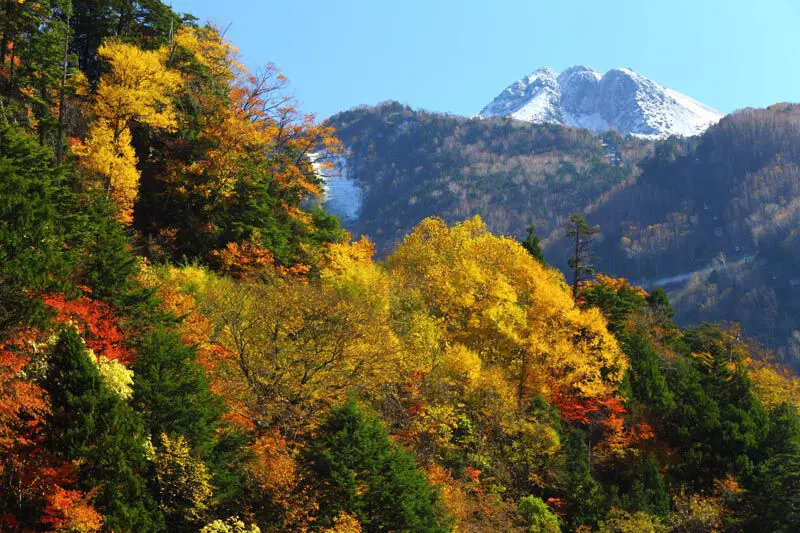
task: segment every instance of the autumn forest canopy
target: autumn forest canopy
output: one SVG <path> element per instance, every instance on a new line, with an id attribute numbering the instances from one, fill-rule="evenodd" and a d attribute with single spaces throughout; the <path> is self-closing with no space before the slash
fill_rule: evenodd
<path id="1" fill-rule="evenodd" d="M 598 230 L 576 214 L 560 230 L 573 248 L 567 276 L 546 262 L 534 227 L 522 241 L 493 233 L 478 215 L 451 224 L 432 216 L 416 224 L 378 260 L 373 241 L 347 232 L 321 207 L 322 177 L 343 148 L 334 127 L 302 112 L 288 94 L 286 78 L 271 64 L 250 72 L 220 29 L 174 12 L 159 0 L 1 0 L 0 17 L 0 531 L 231 532 L 447 532 L 452 531 L 607 532 L 796 531 L 800 528 L 800 381 L 734 324 L 709 324 L 679 328 L 664 290 L 646 290 L 592 269 L 590 247 Z"/>

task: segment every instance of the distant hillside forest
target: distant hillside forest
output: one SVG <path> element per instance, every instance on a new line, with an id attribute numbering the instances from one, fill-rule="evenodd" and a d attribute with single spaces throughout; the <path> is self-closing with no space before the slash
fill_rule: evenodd
<path id="1" fill-rule="evenodd" d="M 591 253 L 657 270 L 657 276 L 713 264 L 674 301 L 708 312 L 714 300 L 764 314 L 744 296 L 747 276 L 785 282 L 793 252 L 793 108 L 736 114 L 698 140 L 650 143 L 501 120 L 472 120 L 417 113 L 393 104 L 342 115 L 339 131 L 303 113 L 288 95 L 287 79 L 272 66 L 250 73 L 223 32 L 154 0 L 7 0 L 0 10 L 0 532 L 226 533 L 531 532 L 800 532 L 800 379 L 733 324 L 679 326 L 666 292 L 593 271 Z M 368 192 L 362 220 L 377 224 L 379 244 L 344 231 L 336 217 L 320 208 L 324 175 L 346 146 L 363 150 L 361 179 Z M 534 231 L 523 240 L 491 232 L 517 233 L 532 220 L 554 237 L 568 225 L 573 253 L 561 255 L 555 237 L 547 251 L 579 275 L 567 277 L 546 262 Z M 618 218 L 606 213 L 616 201 L 629 210 Z M 688 201 L 691 178 L 704 182 Z M 591 223 L 570 212 L 586 210 Z M 407 163 L 388 163 L 411 152 Z M 666 245 L 673 255 L 656 257 Z"/>
<path id="2" fill-rule="evenodd" d="M 632 179 L 638 171 L 637 163 L 653 149 L 650 143 L 609 133 L 599 138 L 587 131 L 552 125 L 540 125 L 500 118 L 468 118 L 417 111 L 393 101 L 372 108 L 364 107 L 337 114 L 328 121 L 347 148 L 347 170 L 364 189 L 364 200 L 359 219 L 349 225 L 354 233 L 365 233 L 375 240 L 379 250 L 385 251 L 425 217 L 436 215 L 453 222 L 479 213 L 493 231 L 518 236 L 533 222 L 538 224 L 540 234 L 545 235 L 560 228 L 571 214 L 597 201 Z"/>
<path id="3" fill-rule="evenodd" d="M 341 113 L 329 119 L 348 150 L 347 165 L 349 176 L 357 180 L 365 193 L 360 218 L 346 225 L 356 234 L 363 233 L 376 240 L 379 250 L 386 250 L 423 217 L 436 215 L 453 222 L 476 213 L 483 217 L 491 231 L 522 238 L 532 223 L 544 241 L 546 257 L 565 271 L 570 248 L 562 239 L 570 213 L 583 212 L 590 224 L 601 227 L 593 252 L 595 268 L 650 286 L 660 284 L 668 290 L 680 324 L 697 324 L 707 320 L 740 322 L 744 329 L 796 365 L 800 362 L 800 259 L 797 252 L 800 130 L 800 109 L 786 103 L 766 109 L 740 111 L 728 117 L 698 138 L 673 138 L 653 143 L 609 133 L 596 137 L 585 131 L 550 125 L 536 125 L 508 119 L 473 119 L 423 112 L 391 102 L 372 108 L 364 107 Z"/>

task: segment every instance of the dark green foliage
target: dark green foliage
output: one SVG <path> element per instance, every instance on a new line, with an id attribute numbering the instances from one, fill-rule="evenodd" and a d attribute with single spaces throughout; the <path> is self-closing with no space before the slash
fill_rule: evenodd
<path id="1" fill-rule="evenodd" d="M 663 415 L 675 409 L 675 400 L 663 372 L 664 364 L 648 338 L 646 330 L 640 328 L 624 336 L 622 346 L 629 360 L 629 365 L 628 377 L 633 395 L 633 398 L 656 414 Z"/>
<path id="2" fill-rule="evenodd" d="M 39 289 L 67 286 L 76 252 L 70 248 L 72 220 L 76 214 L 74 199 L 66 186 L 66 169 L 54 165 L 52 152 L 39 146 L 35 139 L 0 123 L 0 276 L 30 288 Z"/>
<path id="3" fill-rule="evenodd" d="M 198 455 L 207 456 L 213 446 L 215 433 L 223 408 L 221 400 L 210 392 L 208 380 L 196 360 L 195 348 L 184 345 L 177 333 L 159 329 L 145 335 L 137 345 L 137 360 L 133 367 L 135 379 L 133 405 L 145 415 L 146 426 L 154 439 L 164 432 L 170 436 L 185 435 Z"/>
<path id="4" fill-rule="evenodd" d="M 125 319 L 126 326 L 137 331 L 146 331 L 155 327 L 176 324 L 177 318 L 161 308 L 160 302 L 155 298 L 153 290 L 141 287 L 135 278 L 139 271 L 139 264 L 127 229 L 117 220 L 115 208 L 107 197 L 91 191 L 82 196 L 82 213 L 79 239 L 81 243 L 81 255 L 74 275 L 82 286 L 88 287 L 93 298 L 108 302 L 121 312 Z"/>
<path id="5" fill-rule="evenodd" d="M 79 462 L 78 478 L 83 490 L 97 488 L 96 508 L 103 514 L 106 528 L 121 531 L 156 531 L 162 528 L 163 519 L 147 489 L 145 479 L 149 466 L 145 454 L 145 438 L 140 416 L 105 386 L 95 365 L 90 361 L 80 338 L 72 328 L 62 332 L 52 356 L 45 385 L 52 402 L 52 413 L 48 421 L 49 446 L 68 460 Z"/>
<path id="6" fill-rule="evenodd" d="M 639 469 L 638 475 L 630 490 L 626 507 L 633 511 L 643 511 L 654 516 L 666 518 L 670 510 L 671 501 L 666 480 L 660 469 L 657 461 L 654 456 L 650 455 L 643 462 Z"/>
<path id="7" fill-rule="evenodd" d="M 658 315 L 663 321 L 671 321 L 674 317 L 675 312 L 671 306 L 668 296 L 665 290 L 661 287 L 657 287 L 652 290 L 646 299 L 647 303 L 652 311 Z"/>
<path id="8" fill-rule="evenodd" d="M 800 454 L 800 416 L 798 416 L 797 409 L 793 404 L 785 403 L 774 408 L 770 414 L 770 419 L 765 438 L 765 456 L 771 456 L 781 454 Z"/>
<path id="9" fill-rule="evenodd" d="M 604 283 L 595 283 L 580 289 L 580 298 L 584 307 L 597 307 L 601 310 L 608 321 L 609 329 L 612 333 L 619 335 L 623 333 L 626 320 L 633 314 L 642 310 L 645 302 L 639 290 L 625 283 L 619 290 Z"/>
<path id="10" fill-rule="evenodd" d="M 378 419 L 359 408 L 353 399 L 342 406 L 335 408 L 321 428 L 308 456 L 314 470 L 321 480 L 319 524 L 330 525 L 339 512 L 345 511 L 356 515 L 365 531 L 412 531 L 427 532 L 450 531 L 450 523 L 441 506 L 437 490 L 429 484 L 426 478 L 418 469 L 413 457 L 390 442 L 386 430 Z"/>
<path id="11" fill-rule="evenodd" d="M 320 208 L 313 208 L 311 212 L 313 222 L 312 226 L 313 230 L 307 237 L 308 241 L 319 246 L 320 245 L 337 242 L 344 242 L 347 236 L 346 231 L 342 228 L 339 218 L 327 212 Z"/>
<path id="12" fill-rule="evenodd" d="M 562 444 L 565 454 L 562 478 L 564 498 L 567 502 L 567 525 L 572 529 L 581 525 L 593 526 L 604 516 L 607 509 L 602 486 L 594 478 L 591 473 L 589 460 L 590 456 L 589 446 L 581 430 L 569 428 L 562 437 Z"/>
<path id="13" fill-rule="evenodd" d="M 527 250 L 529 254 L 541 263 L 544 264 L 546 263 L 542 249 L 540 244 L 540 240 L 536 232 L 536 226 L 532 224 L 526 230 L 526 236 L 521 245 Z"/>
<path id="14" fill-rule="evenodd" d="M 124 294 L 133 289 L 134 283 L 132 278 L 138 271 L 137 261 L 132 252 L 130 242 L 123 225 L 116 220 L 114 207 L 106 197 L 97 194 L 89 196 L 86 208 L 87 225 L 86 246 L 86 261 L 82 269 L 84 277 L 94 296 L 106 300 Z"/>
<path id="15" fill-rule="evenodd" d="M 759 467 L 755 487 L 756 496 L 753 500 L 749 525 L 751 531 L 769 531 L 779 533 L 787 533 L 800 531 L 800 453 L 776 455 L 767 460 Z"/>
<path id="16" fill-rule="evenodd" d="M 672 474 L 682 482 L 691 484 L 698 488 L 710 488 L 714 479 L 723 479 L 728 472 L 747 482 L 753 474 L 755 466 L 766 457 L 769 416 L 754 394 L 752 385 L 746 373 L 727 364 L 736 361 L 736 348 L 718 327 L 704 326 L 686 332 L 683 338 L 685 359 L 674 361 L 663 370 L 675 406 L 671 408 L 665 403 L 661 405 L 662 422 L 659 436 L 675 448 L 682 461 L 672 469 Z M 692 354 L 708 354 L 701 357 Z"/>
<path id="17" fill-rule="evenodd" d="M 195 349 L 184 344 L 178 334 L 164 329 L 156 329 L 142 337 L 137 347 L 137 358 L 134 368 L 134 394 L 132 405 L 144 415 L 145 427 L 155 443 L 163 432 L 172 438 L 182 435 L 187 438 L 194 454 L 205 462 L 212 476 L 218 505 L 229 505 L 242 485 L 243 442 L 241 436 L 235 432 L 223 429 L 220 419 L 225 409 L 220 398 L 211 392 L 208 379 L 197 361 Z"/>

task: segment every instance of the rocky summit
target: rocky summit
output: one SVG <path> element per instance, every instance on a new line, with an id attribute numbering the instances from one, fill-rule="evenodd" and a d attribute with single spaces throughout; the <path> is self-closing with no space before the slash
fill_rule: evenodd
<path id="1" fill-rule="evenodd" d="M 535 123 L 551 123 L 587 129 L 597 132 L 611 130 L 644 138 L 663 138 L 672 135 L 689 136 L 699 135 L 722 118 L 721 113 L 685 95 L 661 85 L 627 68 L 612 69 L 603 75 L 592 69 L 582 66 L 574 66 L 559 73 L 549 68 L 542 68 L 510 85 L 478 114 L 483 117 L 502 116 Z"/>

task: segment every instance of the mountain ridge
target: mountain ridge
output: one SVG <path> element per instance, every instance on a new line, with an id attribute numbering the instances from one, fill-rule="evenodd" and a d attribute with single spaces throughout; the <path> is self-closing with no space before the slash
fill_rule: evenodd
<path id="1" fill-rule="evenodd" d="M 510 85 L 477 114 L 481 117 L 502 116 L 534 123 L 548 123 L 588 129 L 596 133 L 610 130 L 642 138 L 657 139 L 675 135 L 688 137 L 698 135 L 720 120 L 723 114 L 690 97 L 662 85 L 626 67 L 612 69 L 604 74 L 578 64 L 559 73 L 551 68 L 540 68 Z"/>

